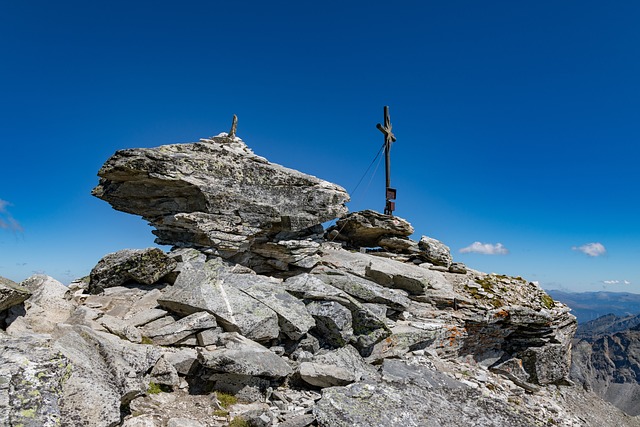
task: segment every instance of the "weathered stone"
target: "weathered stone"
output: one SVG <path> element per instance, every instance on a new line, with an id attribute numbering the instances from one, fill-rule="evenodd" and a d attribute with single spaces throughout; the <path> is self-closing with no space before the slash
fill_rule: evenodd
<path id="1" fill-rule="evenodd" d="M 309 240 L 284 240 L 275 242 L 268 242 L 256 244 L 252 247 L 251 251 L 267 258 L 272 258 L 282 262 L 285 267 L 284 270 L 288 270 L 288 265 L 309 269 L 313 267 L 319 262 L 320 258 L 318 254 L 320 246 L 319 243 Z"/>
<path id="2" fill-rule="evenodd" d="M 215 390 L 234 395 L 240 400 L 245 401 L 260 401 L 264 400 L 264 394 L 271 385 L 274 380 L 273 378 L 261 377 L 240 374 L 224 373 L 213 373 L 209 375 L 203 374 L 201 378 L 208 380 Z"/>
<path id="3" fill-rule="evenodd" d="M 142 343 L 142 336 L 140 332 L 136 327 L 129 324 L 115 317 L 108 315 L 104 315 L 99 319 L 99 323 L 112 333 L 122 338 L 135 343 Z"/>
<path id="4" fill-rule="evenodd" d="M 329 351 L 323 350 L 313 357 L 313 362 L 321 364 L 333 365 L 345 369 L 350 372 L 356 381 L 371 379 L 377 377 L 377 370 L 371 365 L 366 362 L 355 348 L 349 344 L 341 348 Z"/>
<path id="5" fill-rule="evenodd" d="M 391 289 L 382 286 L 372 281 L 348 273 L 344 273 L 338 270 L 323 268 L 313 269 L 312 273 L 325 283 L 342 290 L 348 294 L 362 301 L 388 305 L 391 309 L 402 310 L 407 308 L 411 302 L 404 292 L 399 290 Z"/>
<path id="6" fill-rule="evenodd" d="M 235 331 L 257 341 L 265 341 L 279 337 L 278 315 L 266 305 L 245 293 L 236 284 L 254 280 L 268 282 L 267 278 L 234 273 L 218 259 L 213 259 L 203 263 L 186 263 L 175 284 L 158 301 L 160 305 L 170 310 L 184 314 L 189 314 L 199 311 L 207 311 L 215 315 L 218 322 L 226 331 Z"/>
<path id="7" fill-rule="evenodd" d="M 161 309 L 151 308 L 149 309 L 143 310 L 136 312 L 133 316 L 125 318 L 125 322 L 131 325 L 136 327 L 144 325 L 161 318 L 167 314 L 167 311 Z"/>
<path id="8" fill-rule="evenodd" d="M 253 376 L 258 376 L 272 378 L 280 378 L 289 375 L 293 372 L 291 368 L 283 359 L 264 347 L 260 346 L 256 345 L 238 347 L 217 349 L 212 351 L 200 350 L 198 354 L 198 360 L 200 364 L 214 372 Z"/>
<path id="9" fill-rule="evenodd" d="M 219 327 L 214 328 L 201 331 L 196 334 L 198 345 L 205 347 L 210 345 L 214 345 L 217 341 L 220 334 L 223 333 L 223 329 Z"/>
<path id="10" fill-rule="evenodd" d="M 319 334 L 326 343 L 334 347 L 341 347 L 347 344 L 353 336 L 352 316 L 350 310 L 336 302 L 332 301 L 314 301 L 307 305 L 308 312 L 313 316 L 316 321 L 316 328 Z"/>
<path id="11" fill-rule="evenodd" d="M 13 306 L 21 303 L 30 297 L 31 293 L 25 288 L 10 280 L 0 276 L 0 311 L 3 311 Z"/>
<path id="12" fill-rule="evenodd" d="M 467 273 L 467 269 L 464 263 L 454 262 L 449 266 L 449 267 L 448 271 L 452 273 L 461 274 L 465 274 Z"/>
<path id="13" fill-rule="evenodd" d="M 60 406 L 62 394 L 61 387 L 72 370 L 72 366 L 64 355 L 51 348 L 51 337 L 26 334 L 18 336 L 9 336 L 0 330 L 0 426 L 51 427 L 58 426 L 64 419 L 62 415 Z"/>
<path id="14" fill-rule="evenodd" d="M 270 427 L 273 425 L 274 417 L 270 410 L 269 405 L 261 402 L 256 402 L 248 404 L 237 404 L 232 407 L 229 413 L 230 419 L 240 418 L 246 422 L 250 427 Z"/>
<path id="15" fill-rule="evenodd" d="M 294 340 L 298 340 L 310 329 L 315 326 L 315 320 L 309 313 L 303 302 L 294 297 L 283 289 L 281 283 L 276 283 L 257 277 L 236 277 L 234 282 L 235 286 L 253 298 L 259 301 L 275 312 L 278 316 L 280 328 L 288 337 Z"/>
<path id="16" fill-rule="evenodd" d="M 155 344 L 162 345 L 169 345 L 177 343 L 201 330 L 213 328 L 217 326 L 215 317 L 209 313 L 204 311 L 191 314 L 171 324 L 158 329 L 147 332 L 147 336 L 151 338 Z"/>
<path id="17" fill-rule="evenodd" d="M 159 329 L 175 323 L 180 318 L 175 315 L 166 315 L 166 316 L 159 318 L 144 325 L 139 328 L 143 336 L 147 337 L 154 332 Z"/>
<path id="18" fill-rule="evenodd" d="M 74 309 L 73 303 L 65 299 L 65 295 L 67 290 L 66 286 L 54 279 L 45 275 L 34 275 L 22 282 L 20 286 L 28 291 L 32 294 L 24 303 L 25 313 L 11 309 L 8 321 L 12 323 L 6 330 L 12 334 L 20 334 L 29 331 L 40 333 L 48 333 L 52 332 L 57 324 L 66 321 L 69 317 Z"/>
<path id="19" fill-rule="evenodd" d="M 536 392 L 540 388 L 530 383 L 528 374 L 523 367 L 522 359 L 512 358 L 491 367 L 492 371 L 503 375 L 513 381 L 517 385 L 531 392 Z"/>
<path id="20" fill-rule="evenodd" d="M 163 358 L 173 366 L 179 374 L 185 376 L 193 374 L 199 365 L 197 358 L 197 353 L 196 349 L 185 347 L 178 348 L 166 347 L 161 348 Z"/>
<path id="21" fill-rule="evenodd" d="M 356 380 L 355 375 L 350 371 L 344 368 L 339 367 L 335 365 L 324 364 L 308 362 L 302 362 L 299 367 L 299 374 L 302 380 L 314 386 L 321 388 L 348 385 Z"/>
<path id="22" fill-rule="evenodd" d="M 449 247 L 437 240 L 423 235 L 418 244 L 421 251 L 421 255 L 428 261 L 434 264 L 446 267 L 448 268 L 452 262 L 452 258 Z"/>
<path id="23" fill-rule="evenodd" d="M 382 364 L 381 370 L 382 380 L 399 384 L 412 384 L 425 389 L 436 388 L 467 388 L 464 384 L 441 372 L 429 369 L 423 366 L 415 364 L 409 364 L 406 360 L 390 359 L 385 359 Z"/>
<path id="24" fill-rule="evenodd" d="M 465 386 L 429 388 L 421 387 L 410 383 L 382 382 L 368 382 L 355 383 L 344 387 L 335 387 L 323 389 L 323 397 L 315 406 L 314 413 L 320 427 L 363 427 L 376 426 L 399 427 L 412 427 L 436 425 L 443 425 L 459 427 L 476 426 L 496 426 L 533 427 L 535 423 L 519 415 L 504 401 L 483 396 L 480 392 Z"/>
<path id="25" fill-rule="evenodd" d="M 129 281 L 134 281 L 142 284 L 151 285 L 170 272 L 176 267 L 177 263 L 175 260 L 169 257 L 161 250 L 157 248 L 148 248 L 139 250 L 127 249 L 112 253 L 107 255 L 101 259 L 91 272 L 90 277 L 89 291 L 94 294 L 100 293 L 106 288 L 119 286 Z"/>
<path id="26" fill-rule="evenodd" d="M 353 212 L 337 221 L 334 228 L 350 242 L 353 246 L 360 247 L 375 247 L 379 246 L 379 240 L 384 237 L 406 237 L 412 234 L 414 230 L 412 226 L 402 218 L 381 214 L 371 210 L 364 210 L 366 211 Z"/>
<path id="27" fill-rule="evenodd" d="M 286 290 L 299 298 L 316 301 L 321 303 L 330 302 L 336 303 L 347 308 L 351 313 L 351 320 L 353 332 L 353 342 L 360 350 L 365 351 L 372 345 L 390 334 L 389 329 L 384 321 L 357 300 L 343 291 L 323 282 L 315 275 L 310 275 L 306 273 L 287 279 L 282 285 Z M 344 340 L 335 336 L 336 342 L 329 345 L 337 345 Z M 332 321 L 327 319 L 329 327 Z M 309 304 L 306 309 L 309 310 Z"/>
<path id="28" fill-rule="evenodd" d="M 110 427 L 120 423 L 120 408 L 136 396 L 146 392 L 147 386 L 145 376 L 153 367 L 161 355 L 159 350 L 153 346 L 137 345 L 120 339 L 110 334 L 97 332 L 82 326 L 64 326 L 55 330 L 58 337 L 53 348 L 64 355 L 72 365 L 70 375 L 63 384 L 62 389 L 64 404 L 61 409 L 62 419 L 77 426 Z"/>
<path id="29" fill-rule="evenodd" d="M 339 249 L 327 249 L 322 252 L 322 263 L 332 268 L 358 276 L 362 278 L 366 278 L 384 287 L 401 289 L 415 295 L 424 294 L 425 290 L 451 290 L 451 286 L 440 272 L 432 271 L 414 265 L 402 263 L 391 259 L 382 258 L 360 253 L 355 253 Z"/>
<path id="30" fill-rule="evenodd" d="M 172 418 L 168 420 L 166 427 L 205 427 L 203 424 L 195 420 L 179 417 L 175 417 L 177 418 Z"/>
<path id="31" fill-rule="evenodd" d="M 400 253 L 417 254 L 419 251 L 418 243 L 412 240 L 407 238 L 395 237 L 384 237 L 378 240 L 378 245 L 388 251 L 395 253 Z"/>
<path id="32" fill-rule="evenodd" d="M 158 360 L 152 369 L 150 373 L 152 381 L 157 384 L 162 384 L 174 387 L 179 385 L 180 381 L 178 374 L 178 372 L 173 364 L 163 356 L 158 359 Z"/>
<path id="33" fill-rule="evenodd" d="M 301 415 L 295 416 L 284 421 L 278 424 L 279 427 L 307 427 L 311 425 L 315 422 L 315 416 L 312 414 L 305 414 Z"/>
<path id="34" fill-rule="evenodd" d="M 93 195 L 107 201 L 116 209 L 141 216 L 156 228 L 157 242 L 163 244 L 216 249 L 217 254 L 226 258 L 249 249 L 255 236 L 266 232 L 297 231 L 343 216 L 347 210 L 344 204 L 349 198 L 345 190 L 338 186 L 311 176 L 271 163 L 253 154 L 241 140 L 220 136 L 196 143 L 167 145 L 156 148 L 133 149 L 118 151 L 99 170 L 100 183 L 93 191 Z"/>
<path id="35" fill-rule="evenodd" d="M 373 346 L 366 360 L 372 363 L 387 358 L 401 356 L 409 351 L 426 348 L 437 339 L 443 329 L 443 325 L 437 323 L 420 325 L 421 327 L 414 326 L 411 322 L 402 321 L 397 323 L 391 327 L 391 335 L 377 343 Z"/>

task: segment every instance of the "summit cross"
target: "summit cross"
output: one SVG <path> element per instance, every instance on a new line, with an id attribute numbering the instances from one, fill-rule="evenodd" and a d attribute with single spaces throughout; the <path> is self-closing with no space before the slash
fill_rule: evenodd
<path id="1" fill-rule="evenodd" d="M 376 126 L 384 135 L 385 140 L 384 144 L 385 160 L 386 189 L 385 194 L 386 203 L 385 206 L 384 214 L 392 216 L 395 209 L 395 202 L 392 201 L 396 199 L 396 190 L 390 187 L 390 152 L 391 144 L 396 141 L 396 138 L 392 131 L 392 126 L 389 115 L 389 107 L 384 105 L 384 126 L 378 123 Z"/>

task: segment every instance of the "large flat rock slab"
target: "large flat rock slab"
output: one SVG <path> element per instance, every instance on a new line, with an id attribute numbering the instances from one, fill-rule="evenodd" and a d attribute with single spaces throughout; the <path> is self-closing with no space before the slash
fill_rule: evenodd
<path id="1" fill-rule="evenodd" d="M 165 145 L 160 147 L 120 150 L 108 159 L 99 171 L 100 182 L 92 194 L 110 203 L 115 209 L 141 216 L 156 228 L 157 242 L 161 244 L 217 249 L 220 255 L 226 257 L 248 249 L 256 235 L 281 231 L 299 231 L 345 215 L 348 211 L 344 204 L 350 199 L 344 188 L 309 175 L 272 163 L 256 155 L 238 138 L 232 138 L 222 135 L 194 143 Z"/>
<path id="2" fill-rule="evenodd" d="M 247 337 L 256 341 L 265 341 L 277 338 L 280 332 L 278 316 L 269 306 L 247 294 L 238 286 L 237 282 L 244 281 L 249 276 L 257 281 L 269 279 L 233 273 L 218 258 L 205 262 L 184 263 L 173 287 L 169 288 L 162 297 L 158 298 L 158 303 L 163 307 L 169 310 L 186 315 L 192 314 L 200 311 L 206 311 L 214 315 L 219 324 L 228 332 L 238 332 Z"/>

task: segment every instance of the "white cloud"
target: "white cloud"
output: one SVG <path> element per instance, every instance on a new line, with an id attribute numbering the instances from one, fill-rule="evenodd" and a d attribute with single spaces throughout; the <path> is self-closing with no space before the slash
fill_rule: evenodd
<path id="1" fill-rule="evenodd" d="M 492 243 L 482 243 L 477 241 L 464 248 L 460 249 L 459 253 L 475 253 L 489 255 L 505 255 L 509 253 L 508 249 L 503 246 L 502 243 L 490 244 Z"/>
<path id="2" fill-rule="evenodd" d="M 630 285 L 631 283 L 630 281 L 626 280 L 621 281 L 619 280 L 604 280 L 603 283 L 609 285 L 619 284 Z"/>
<path id="3" fill-rule="evenodd" d="M 8 213 L 7 207 L 11 204 L 4 200 L 0 199 L 0 229 L 8 229 L 14 231 L 23 231 L 23 229 L 19 222 L 15 220 L 9 212 Z"/>
<path id="4" fill-rule="evenodd" d="M 604 255 L 606 252 L 606 248 L 602 244 L 598 242 L 589 243 L 579 246 L 573 246 L 572 249 L 573 250 L 582 252 L 587 255 L 593 257 Z"/>

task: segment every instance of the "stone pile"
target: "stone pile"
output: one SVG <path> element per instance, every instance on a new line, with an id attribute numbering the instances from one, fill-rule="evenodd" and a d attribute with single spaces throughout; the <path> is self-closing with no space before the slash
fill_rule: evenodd
<path id="1" fill-rule="evenodd" d="M 462 274 L 466 273 L 466 266 L 461 263 L 454 263 L 448 246 L 437 240 L 423 235 L 419 242 L 411 240 L 409 236 L 414 233 L 414 228 L 403 218 L 381 214 L 371 210 L 350 213 L 338 220 L 335 225 L 328 229 L 326 235 L 327 240 L 343 243 L 347 248 L 364 249 L 374 252 L 379 248 L 384 249 L 378 255 L 392 256 L 403 261 L 410 261 L 417 264 L 430 263 L 432 269 Z"/>
<path id="2" fill-rule="evenodd" d="M 0 332 L 0 414 L 12 426 L 116 426 L 137 427 L 246 425 L 291 427 L 322 426 L 425 426 L 640 425 L 590 394 L 569 386 L 570 342 L 577 326 L 567 307 L 550 299 L 537 285 L 522 279 L 454 267 L 447 247 L 432 239 L 410 242 L 411 226 L 405 221 L 368 212 L 350 215 L 366 219 L 374 231 L 341 222 L 325 237 L 319 223 L 343 212 L 346 195 L 339 187 L 269 163 L 251 153 L 239 140 L 221 136 L 198 143 L 118 152 L 101 170 L 101 185 L 94 191 L 119 209 L 143 215 L 155 225 L 160 241 L 175 245 L 168 254 L 157 249 L 125 250 L 105 256 L 87 277 L 66 287 L 47 276 L 35 276 L 18 285 L 1 282 L 0 306 L 6 332 Z M 353 247 L 381 246 L 374 252 L 356 251 Z M 584 415 L 587 407 L 598 413 Z"/>

